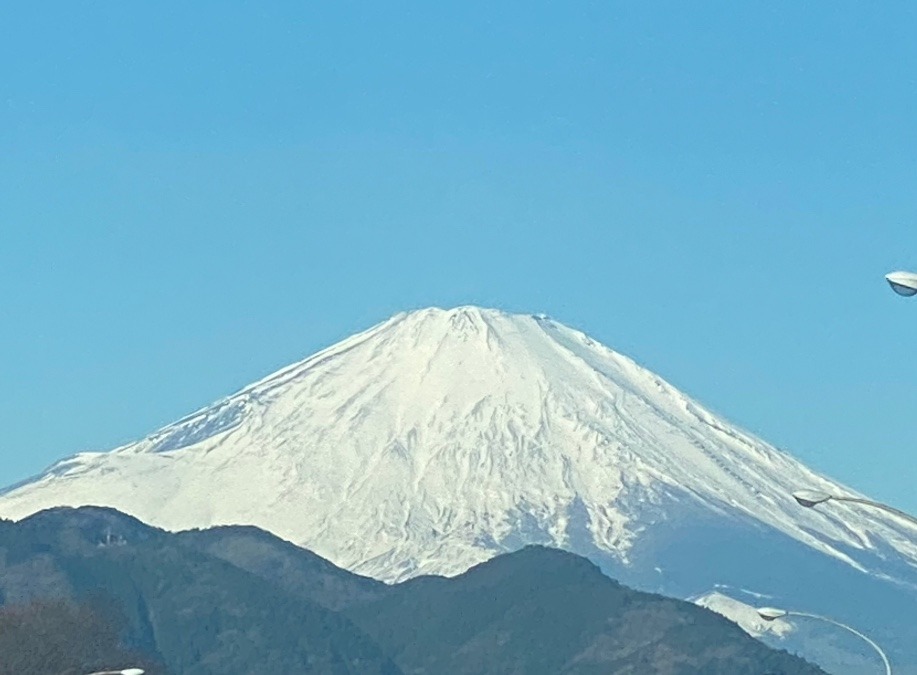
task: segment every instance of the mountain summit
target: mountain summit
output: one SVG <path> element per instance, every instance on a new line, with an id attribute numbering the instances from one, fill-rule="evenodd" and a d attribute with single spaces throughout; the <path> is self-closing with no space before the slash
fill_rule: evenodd
<path id="1" fill-rule="evenodd" d="M 81 453 L 0 495 L 0 517 L 18 519 L 48 506 L 93 504 L 114 507 L 154 525 L 174 530 L 225 524 L 254 524 L 315 552 L 348 569 L 391 582 L 422 574 L 455 575 L 497 554 L 531 544 L 548 544 L 585 555 L 625 581 L 675 594 L 700 593 L 722 583 L 796 595 L 812 590 L 806 579 L 861 579 L 898 589 L 917 586 L 917 536 L 893 516 L 831 504 L 817 510 L 801 509 L 790 496 L 799 487 L 855 496 L 852 491 L 813 472 L 787 454 L 730 425 L 634 361 L 545 316 L 512 314 L 473 307 L 404 312 L 276 373 L 137 442 L 103 453 Z"/>

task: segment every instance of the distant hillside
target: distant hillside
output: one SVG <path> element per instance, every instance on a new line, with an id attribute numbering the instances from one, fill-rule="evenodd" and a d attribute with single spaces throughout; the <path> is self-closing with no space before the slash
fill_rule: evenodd
<path id="1" fill-rule="evenodd" d="M 822 671 L 754 640 L 733 623 L 712 612 L 700 611 L 692 604 L 628 589 L 607 578 L 588 560 L 552 548 L 530 547 L 486 562 L 455 578 L 418 578 L 393 587 L 387 597 L 352 610 L 348 614 L 390 654 L 405 672 L 466 674 L 493 673 L 525 675 L 578 674 L 731 675 L 814 673 Z"/>
<path id="2" fill-rule="evenodd" d="M 276 673 L 373 673 L 395 675 L 401 672 L 367 635 L 343 615 L 299 597 L 292 597 L 276 586 L 222 560 L 183 544 L 180 539 L 109 509 L 82 508 L 44 511 L 19 523 L 0 523 L 0 592 L 6 602 L 21 602 L 37 597 L 77 597 L 106 595 L 116 601 L 124 615 L 125 644 L 159 658 L 173 675 L 232 675 Z"/>
<path id="3" fill-rule="evenodd" d="M 162 664 L 173 675 L 242 675 L 272 673 L 404 673 L 635 674 L 813 675 L 822 671 L 798 658 L 766 647 L 720 616 L 692 604 L 630 590 L 603 576 L 595 566 L 576 555 L 534 546 L 491 560 L 455 578 L 423 577 L 392 587 L 339 569 L 312 553 L 252 527 L 226 527 L 169 534 L 110 509 L 86 508 L 47 510 L 17 523 L 0 520 L 0 601 L 8 609 L 46 598 L 107 599 L 121 625 L 120 647 Z M 38 667 L 16 671 L 18 675 L 49 675 Z"/>
<path id="4" fill-rule="evenodd" d="M 291 594 L 334 610 L 338 610 L 383 596 L 389 587 L 384 583 L 348 572 L 315 554 L 257 528 L 244 526 L 227 526 L 201 530 L 192 530 L 174 535 L 180 542 L 226 561 L 239 568 L 245 570 Z"/>

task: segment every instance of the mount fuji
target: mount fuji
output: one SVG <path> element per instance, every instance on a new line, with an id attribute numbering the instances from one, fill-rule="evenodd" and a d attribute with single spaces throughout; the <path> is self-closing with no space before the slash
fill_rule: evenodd
<path id="1" fill-rule="evenodd" d="M 816 510 L 799 508 L 790 494 L 801 487 L 855 497 L 859 494 L 811 470 L 786 453 L 728 423 L 634 361 L 545 316 L 519 315 L 472 307 L 404 312 L 249 386 L 142 439 L 109 452 L 77 454 L 0 494 L 0 517 L 18 519 L 52 506 L 107 505 L 165 529 L 178 530 L 228 524 L 255 524 L 357 573 L 393 583 L 423 574 L 455 575 L 496 555 L 529 544 L 547 544 L 587 556 L 611 575 L 639 588 L 685 597 L 700 597 L 728 586 L 769 598 L 767 604 L 822 613 L 854 624 L 888 648 L 901 672 L 917 672 L 917 529 L 892 515 L 829 502 Z M 836 672 L 868 672 L 869 651 L 842 635 L 785 629 L 769 637 L 785 647 L 794 634 L 807 637 L 798 651 L 837 661 Z"/>

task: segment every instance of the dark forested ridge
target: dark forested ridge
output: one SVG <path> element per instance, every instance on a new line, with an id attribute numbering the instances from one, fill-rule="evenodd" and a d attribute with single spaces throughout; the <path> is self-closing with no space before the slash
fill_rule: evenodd
<path id="1" fill-rule="evenodd" d="M 232 675 L 275 673 L 381 673 L 620 674 L 805 675 L 823 672 L 792 655 L 770 649 L 718 615 L 685 602 L 634 591 L 612 581 L 584 558 L 534 546 L 489 561 L 456 578 L 424 577 L 391 587 L 342 570 L 316 555 L 253 527 L 224 527 L 174 534 L 151 528 L 112 509 L 51 509 L 16 523 L 0 520 L 0 653 L 17 675 L 49 675 L 47 659 L 68 651 L 58 645 L 82 641 L 91 647 L 78 664 L 55 665 L 62 672 L 84 673 L 102 666 L 126 667 L 125 658 L 145 665 L 153 674 Z"/>
<path id="2" fill-rule="evenodd" d="M 0 590 L 7 602 L 22 603 L 32 598 L 106 596 L 121 609 L 125 644 L 162 661 L 168 672 L 177 675 L 233 675 L 247 673 L 366 673 L 395 674 L 401 672 L 373 641 L 341 613 L 288 593 L 246 571 L 184 543 L 179 538 L 108 509 L 81 508 L 48 510 L 16 524 L 4 523 L 0 527 Z"/>
<path id="3" fill-rule="evenodd" d="M 531 547 L 487 561 L 456 578 L 418 578 L 391 588 L 391 593 L 375 602 L 355 608 L 349 614 L 408 672 L 469 674 L 487 672 L 512 674 L 593 673 L 738 675 L 756 673 L 816 673 L 820 670 L 752 639 L 728 619 L 689 603 L 629 589 L 608 578 L 586 559 L 555 549 Z"/>

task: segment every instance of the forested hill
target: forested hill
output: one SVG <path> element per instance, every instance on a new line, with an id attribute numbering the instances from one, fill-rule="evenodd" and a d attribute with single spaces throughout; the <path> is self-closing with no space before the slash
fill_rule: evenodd
<path id="1" fill-rule="evenodd" d="M 632 673 L 734 675 L 812 675 L 823 671 L 791 655 L 768 648 L 719 615 L 689 603 L 631 590 L 609 579 L 585 559 L 553 549 L 531 547 L 493 559 L 455 578 L 422 577 L 392 587 L 345 571 L 309 552 L 252 527 L 226 527 L 172 534 L 151 527 L 111 509 L 86 508 L 47 510 L 17 523 L 0 520 L 0 624 L 27 616 L 37 628 L 29 632 L 0 630 L 1 673 L 47 675 L 48 632 L 55 632 L 57 641 L 89 645 L 72 653 L 73 662 L 55 666 L 61 672 L 81 673 L 102 667 L 124 668 L 141 662 L 151 674 L 244 675 L 269 672 L 417 674 L 458 673 L 543 674 Z"/>

